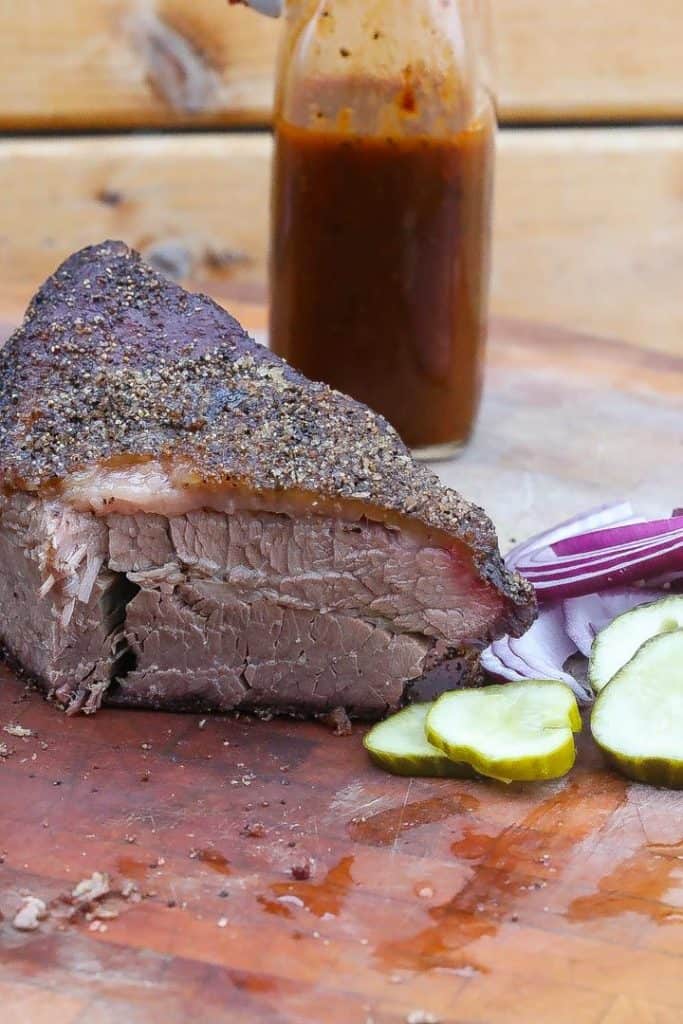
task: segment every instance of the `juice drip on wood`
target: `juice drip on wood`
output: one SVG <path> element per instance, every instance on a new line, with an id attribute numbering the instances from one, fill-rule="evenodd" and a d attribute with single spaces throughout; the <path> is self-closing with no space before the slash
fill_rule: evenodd
<path id="1" fill-rule="evenodd" d="M 351 871 L 355 858 L 348 855 L 340 860 L 338 864 L 331 868 L 320 882 L 308 881 L 275 883 L 270 887 L 275 896 L 294 896 L 300 899 L 308 911 L 318 917 L 322 917 L 326 914 L 339 916 L 349 891 L 354 884 Z M 287 904 L 278 904 L 278 900 L 258 899 L 267 913 L 280 913 L 274 910 L 273 904 L 283 906 L 283 909 L 290 912 L 281 916 L 291 916 L 291 911 Z"/>
<path id="2" fill-rule="evenodd" d="M 232 871 L 229 865 L 228 859 L 219 851 L 214 848 L 211 847 L 198 851 L 195 858 L 205 864 L 213 870 L 224 875 L 230 875 Z"/>
<path id="3" fill-rule="evenodd" d="M 291 906 L 277 899 L 272 899 L 263 895 L 259 895 L 256 900 L 266 913 L 280 917 L 291 918 L 293 914 Z"/>
<path id="4" fill-rule="evenodd" d="M 416 801 L 380 812 L 365 819 L 359 818 L 352 820 L 348 828 L 349 836 L 356 841 L 378 846 L 392 845 L 402 833 L 416 827 L 438 823 L 455 815 L 475 811 L 480 805 L 479 799 L 467 793 L 455 793 L 446 797 L 436 797 L 421 801 Z"/>
<path id="5" fill-rule="evenodd" d="M 146 878 L 149 868 L 149 864 L 131 857 L 122 856 L 117 859 L 117 869 L 124 878 L 140 881 Z"/>
<path id="6" fill-rule="evenodd" d="M 630 913 L 639 914 L 659 923 L 683 922 L 683 861 L 675 854 L 661 854 L 662 847 L 649 846 L 640 849 L 617 866 L 600 880 L 597 891 L 574 900 L 569 907 L 568 916 L 571 921 L 584 921 Z M 673 847 L 683 852 L 683 842 Z"/>
<path id="7" fill-rule="evenodd" d="M 478 861 L 483 859 L 490 850 L 493 843 L 496 837 L 477 832 L 474 828 L 465 826 L 462 830 L 462 833 L 460 838 L 451 844 L 451 852 L 457 857 L 467 860 L 473 860 Z"/>
<path id="8" fill-rule="evenodd" d="M 513 923 L 535 894 L 549 886 L 569 861 L 577 843 L 598 831 L 624 801 L 625 787 L 621 780 L 606 776 L 598 779 L 589 777 L 568 785 L 531 810 L 516 823 L 495 834 L 483 830 L 488 823 L 454 819 L 461 833 L 451 846 L 452 852 L 470 866 L 471 874 L 459 891 L 447 901 L 426 911 L 433 924 L 406 938 L 382 944 L 376 951 L 379 962 L 387 970 L 427 971 L 435 968 L 458 970 L 469 960 L 464 951 L 472 943 L 482 938 L 495 936 L 503 923 Z M 487 969 L 477 964 L 479 971 Z"/>
<path id="9" fill-rule="evenodd" d="M 255 994 L 267 994 L 278 993 L 287 989 L 288 984 L 280 979 L 261 974 L 252 974 L 245 972 L 231 972 L 231 979 L 236 988 L 242 991 Z"/>

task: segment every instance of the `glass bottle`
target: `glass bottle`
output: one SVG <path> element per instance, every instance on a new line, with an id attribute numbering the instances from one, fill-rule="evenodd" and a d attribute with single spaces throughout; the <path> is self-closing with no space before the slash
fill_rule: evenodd
<path id="1" fill-rule="evenodd" d="M 275 151 L 272 203 L 270 345 L 306 375 L 350 394 L 385 415 L 419 457 L 442 458 L 458 452 L 470 437 L 480 400 L 488 295 L 495 115 L 484 59 L 482 3 L 477 0 L 286 0 L 286 29 L 280 56 L 274 127 Z"/>

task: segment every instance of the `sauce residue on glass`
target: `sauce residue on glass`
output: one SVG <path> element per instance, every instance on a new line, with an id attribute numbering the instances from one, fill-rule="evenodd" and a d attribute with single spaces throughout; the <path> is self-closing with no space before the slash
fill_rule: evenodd
<path id="1" fill-rule="evenodd" d="M 359 136 L 333 127 L 318 130 L 277 123 L 273 200 L 274 232 L 271 256 L 271 342 L 274 350 L 315 381 L 320 379 L 368 404 L 392 423 L 409 447 L 422 448 L 468 440 L 480 398 L 488 278 L 493 130 L 487 120 L 445 139 L 419 135 L 400 137 Z"/>

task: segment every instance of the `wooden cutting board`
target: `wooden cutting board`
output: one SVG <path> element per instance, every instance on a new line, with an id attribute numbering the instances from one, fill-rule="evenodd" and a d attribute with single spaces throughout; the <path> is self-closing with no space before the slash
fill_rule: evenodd
<path id="1" fill-rule="evenodd" d="M 434 1020 L 456 1024 L 679 1024 L 683 1017 L 683 795 L 630 784 L 608 771 L 585 734 L 575 772 L 559 783 L 523 786 L 391 778 L 369 766 L 360 744 L 362 728 L 343 738 L 313 724 L 104 710 L 93 718 L 65 718 L 3 668 L 0 672 L 0 727 L 18 723 L 32 731 L 26 738 L 0 733 L 12 752 L 0 762 L 0 1016 L 1 1024 L 164 1024 L 232 1022 L 275 1024 L 414 1024 Z M 440 468 L 444 478 L 487 506 L 499 524 L 503 544 L 597 502 L 627 495 L 646 513 L 665 513 L 682 502 L 683 359 L 646 354 L 625 345 L 521 324 L 497 323 L 492 340 L 486 402 L 477 438 L 463 460 Z M 103 918 L 67 917 L 61 897 L 94 872 L 108 873 L 112 892 L 98 903 Z M 22 891 L 54 903 L 36 931 L 19 932 L 11 925 Z"/>

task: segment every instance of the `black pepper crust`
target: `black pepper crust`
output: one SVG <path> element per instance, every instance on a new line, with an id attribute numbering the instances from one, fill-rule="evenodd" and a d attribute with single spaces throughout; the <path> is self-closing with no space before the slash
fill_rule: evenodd
<path id="1" fill-rule="evenodd" d="M 122 458 L 153 458 L 173 464 L 191 463 L 194 483 L 210 486 L 230 484 L 263 493 L 294 490 L 337 501 L 354 501 L 405 517 L 470 548 L 477 569 L 506 599 L 500 626 L 518 635 L 534 620 L 533 592 L 525 580 L 504 570 L 492 524 L 483 511 L 443 485 L 426 467 L 415 462 L 395 431 L 369 408 L 319 383 L 313 383 L 250 338 L 235 319 L 206 296 L 191 294 L 158 274 L 122 242 L 108 241 L 71 255 L 31 300 L 24 322 L 0 353 L 0 484 L 5 491 L 56 489 L 71 472 Z"/>

